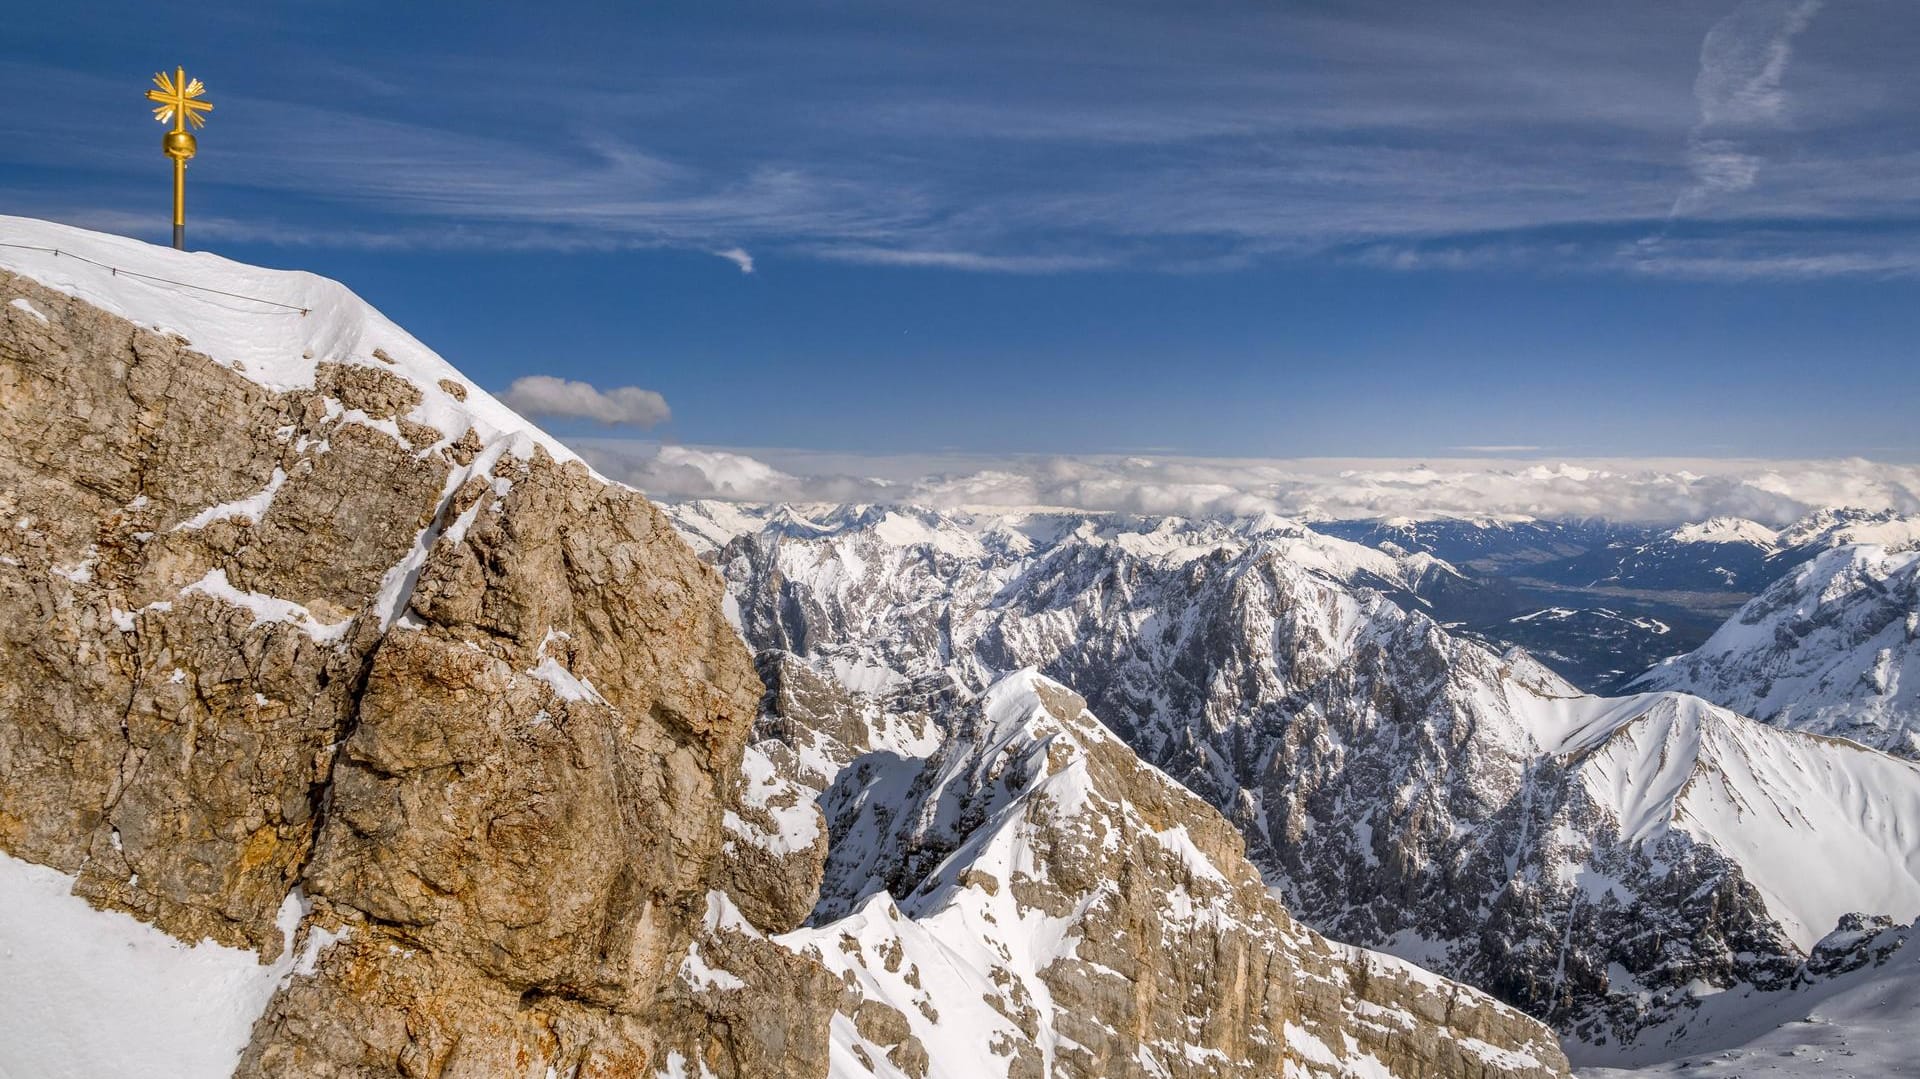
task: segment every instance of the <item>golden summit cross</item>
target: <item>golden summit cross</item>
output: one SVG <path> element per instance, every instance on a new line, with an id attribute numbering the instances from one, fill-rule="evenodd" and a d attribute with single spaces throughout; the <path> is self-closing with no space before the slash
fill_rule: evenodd
<path id="1" fill-rule="evenodd" d="M 156 88 L 146 91 L 146 97 L 158 105 L 153 111 L 156 120 L 163 123 L 172 122 L 173 127 L 163 138 L 163 152 L 173 163 L 174 183 L 173 248 L 184 250 L 184 187 L 186 162 L 197 152 L 197 138 L 187 129 L 204 127 L 203 113 L 211 111 L 214 105 L 202 99 L 205 89 L 200 79 L 187 80 L 183 67 L 177 67 L 171 78 L 164 72 L 156 73 L 153 78 Z"/>

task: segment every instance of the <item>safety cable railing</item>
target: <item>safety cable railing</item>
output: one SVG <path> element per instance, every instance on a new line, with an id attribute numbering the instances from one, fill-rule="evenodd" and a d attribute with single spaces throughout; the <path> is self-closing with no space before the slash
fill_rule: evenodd
<path id="1" fill-rule="evenodd" d="M 191 283 L 172 280 L 112 266 L 74 253 L 55 248 L 0 242 L 0 247 L 50 253 L 56 256 L 72 258 L 88 264 L 107 269 L 115 276 L 127 276 L 144 280 L 196 290 L 298 312 L 304 317 L 310 313 L 310 309 L 267 299 L 229 292 Z"/>

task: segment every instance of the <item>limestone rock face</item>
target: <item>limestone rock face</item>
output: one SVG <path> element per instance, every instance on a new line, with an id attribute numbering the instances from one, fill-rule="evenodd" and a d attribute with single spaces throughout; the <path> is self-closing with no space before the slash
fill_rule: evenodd
<path id="1" fill-rule="evenodd" d="M 205 937 L 274 957 L 285 945 L 275 919 L 292 892 L 311 908 L 295 940 L 303 958 L 258 1025 L 239 1072 L 249 1076 L 628 1076 L 667 1068 L 675 1052 L 722 1075 L 825 1074 L 827 1013 L 780 1007 L 783 998 L 839 991 L 824 968 L 767 941 L 757 927 L 709 919 L 730 801 L 761 690 L 748 653 L 721 613 L 721 586 L 639 493 L 610 485 L 523 435 L 442 429 L 427 422 L 421 385 L 376 358 L 343 356 L 315 363 L 311 388 L 270 390 L 240 368 L 21 275 L 1 273 L 0 316 L 0 850 L 74 874 L 79 893 L 192 941 Z M 703 946 L 712 959 L 755 974 L 714 987 L 686 977 L 687 957 Z M 757 913 L 794 920 L 775 903 Z"/>
<path id="2" fill-rule="evenodd" d="M 331 746 L 349 726 L 362 670 L 380 636 L 376 620 L 356 618 L 435 512 L 447 468 L 372 430 L 332 420 L 314 393 L 272 394 L 163 337 L 21 278 L 0 274 L 0 292 L 27 296 L 49 322 L 9 305 L 0 324 L 0 620 L 8 675 L 0 683 L 0 847 L 77 875 L 88 897 L 141 915 L 179 936 L 278 950 L 274 914 L 307 857 L 318 820 L 314 795 L 331 772 Z M 283 605 L 284 618 L 261 618 L 254 597 Z M 276 492 L 259 507 L 237 505 L 270 488 Z M 300 533 L 317 524 L 322 539 L 309 545 Z"/>
<path id="3" fill-rule="evenodd" d="M 779 939 L 838 971 L 860 1000 L 833 1029 L 844 1052 L 880 1075 L 879 1059 L 910 1075 L 928 1059 L 931 1075 L 1166 1077 L 1398 1075 L 1552 1076 L 1565 1074 L 1566 1062 L 1546 1027 L 1485 995 L 1385 956 L 1329 942 L 1294 921 L 1264 886 L 1232 824 L 1197 797 L 1144 763 L 1066 688 L 1027 670 L 1007 677 L 979 697 L 948 695 L 945 740 L 924 761 L 889 748 L 850 755 L 831 733 L 807 734 L 807 714 L 793 710 L 781 718 L 805 760 L 845 760 L 823 798 L 832 835 L 825 889 L 809 926 Z M 913 710 L 943 696 L 905 685 L 894 698 Z"/>

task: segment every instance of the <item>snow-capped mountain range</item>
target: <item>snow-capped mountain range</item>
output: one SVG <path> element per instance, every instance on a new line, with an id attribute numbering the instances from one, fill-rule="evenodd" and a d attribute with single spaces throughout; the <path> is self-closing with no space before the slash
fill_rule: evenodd
<path id="1" fill-rule="evenodd" d="M 729 580 L 741 631 L 762 654 L 787 654 L 879 699 L 933 677 L 979 692 L 1009 671 L 1032 667 L 1073 688 L 1132 749 L 1221 810 L 1246 836 L 1250 855 L 1294 913 L 1331 936 L 1397 953 L 1519 1004 L 1567 1031 L 1576 1061 L 1648 1059 L 1696 1045 L 1716 1019 L 1699 1002 L 1719 993 L 1775 993 L 1804 978 L 1815 945 L 1853 912 L 1910 922 L 1920 911 L 1920 767 L 1869 749 L 1768 726 L 1686 694 L 1589 697 L 1519 651 L 1502 655 L 1451 633 L 1418 609 L 1421 587 L 1458 571 L 1428 554 L 1361 546 L 1272 517 L 1209 521 L 1065 513 L 940 513 L 902 508 L 776 507 L 687 502 L 669 513 Z M 937 702 L 920 704 L 930 742 L 954 724 Z"/>
<path id="2" fill-rule="evenodd" d="M 1493 518 L 1317 522 L 1315 529 L 1384 549 L 1420 551 L 1445 559 L 1465 576 L 1450 588 L 1429 594 L 1430 613 L 1453 629 L 1497 647 L 1521 645 L 1589 692 L 1620 692 L 1656 663 L 1700 646 L 1754 594 L 1826 549 L 1853 543 L 1875 543 L 1898 548 L 1920 542 L 1920 519 L 1884 511 L 1822 508 L 1778 530 L 1748 519 L 1722 516 L 1680 526 L 1651 526 L 1592 521 L 1548 521 Z"/>

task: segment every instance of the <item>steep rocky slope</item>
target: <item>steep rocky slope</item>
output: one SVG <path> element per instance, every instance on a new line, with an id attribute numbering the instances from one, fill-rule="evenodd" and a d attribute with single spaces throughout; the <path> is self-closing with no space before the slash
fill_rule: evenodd
<path id="1" fill-rule="evenodd" d="M 1660 664 L 1640 679 L 1639 687 L 1687 691 L 1782 727 L 1845 737 L 1910 758 L 1920 756 L 1920 550 L 1862 544 L 1830 548 L 1788 573 L 1748 603 L 1698 649 Z"/>
<path id="2" fill-rule="evenodd" d="M 762 685 L 725 612 L 722 584 L 640 494 L 605 482 L 335 283 L 2 217 L 0 239 L 45 250 L 0 249 L 0 897 L 0 1070 L 42 1075 L 545 1077 L 926 1076 L 1561 1075 L 1565 1064 L 1542 1027 L 1470 989 L 1327 943 L 1286 918 L 1219 815 L 1139 761 L 1061 688 L 1026 674 L 982 697 L 948 680 L 928 710 L 836 692 L 800 709 L 796 679 L 778 678 L 758 741 L 747 748 Z M 889 749 L 843 756 L 822 742 Z"/>
<path id="3" fill-rule="evenodd" d="M 605 483 L 336 284 L 9 218 L 5 239 L 68 252 L 5 250 L 0 295 L 0 851 L 68 873 L 78 894 L 185 938 L 276 956 L 290 944 L 307 952 L 256 1027 L 239 1070 L 245 1075 L 630 1075 L 689 1038 L 749 1059 L 750 1026 L 705 1022 L 676 971 L 703 926 L 712 867 L 722 854 L 724 802 L 760 693 L 747 653 L 720 615 L 721 586 L 640 495 Z M 800 1016 L 772 1041 L 796 1063 L 825 1058 L 825 1017 Z M 111 265 L 310 309 L 307 315 L 143 280 L 79 261 L 73 251 Z M 96 1037 L 51 1025 L 31 1032 L 56 1057 L 60 1038 Z M 799 982 L 810 965 L 780 951 Z"/>
<path id="4" fill-rule="evenodd" d="M 1910 920 L 1920 908 L 1920 769 L 1876 752 L 1769 728 L 1689 697 L 1661 693 L 1614 699 L 1585 696 L 1522 655 L 1497 656 L 1392 603 L 1370 582 L 1403 580 L 1422 565 L 1269 521 L 1231 523 L 1048 514 L 947 515 L 906 510 L 810 512 L 688 505 L 671 510 L 684 529 L 714 543 L 728 524 L 745 530 L 710 555 L 731 581 L 743 630 L 758 647 L 795 653 L 842 684 L 869 689 L 943 678 L 975 690 L 1018 668 L 1034 667 L 1077 690 L 1129 745 L 1223 812 L 1245 834 L 1251 855 L 1296 914 L 1327 934 L 1395 952 L 1479 985 L 1554 1022 L 1599 1056 L 1679 1042 L 1705 996 L 1741 985 L 1773 989 L 1791 983 L 1814 943 L 1853 910 Z M 938 698 L 925 705 L 934 731 L 950 724 Z"/>
<path id="5" fill-rule="evenodd" d="M 1551 1075 L 1565 1065 L 1547 1030 L 1487 997 L 1385 956 L 1329 943 L 1290 918 L 1243 856 L 1243 839 L 1221 815 L 1137 758 L 1068 689 L 1029 670 L 1014 672 L 977 696 L 953 682 L 852 681 L 786 653 L 767 653 L 776 739 L 760 745 L 802 789 L 821 788 L 832 842 L 818 905 L 808 926 L 781 938 L 838 970 L 863 1001 L 836 1034 L 836 1048 L 861 1061 L 891 1060 L 903 1072 L 958 1079 L 972 1076 Z M 889 1042 L 858 1023 L 878 1003 L 898 1014 Z M 930 739 L 933 713 L 944 730 Z"/>

